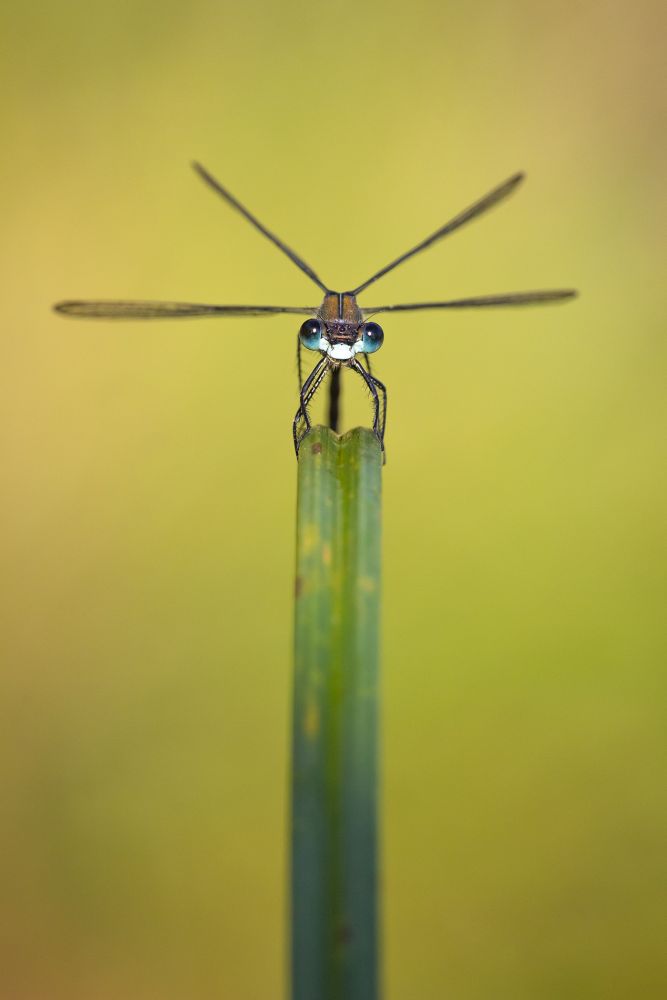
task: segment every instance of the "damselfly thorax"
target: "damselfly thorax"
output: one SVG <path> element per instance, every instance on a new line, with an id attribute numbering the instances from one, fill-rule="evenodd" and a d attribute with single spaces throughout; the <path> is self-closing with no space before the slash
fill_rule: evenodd
<path id="1" fill-rule="evenodd" d="M 324 327 L 320 348 L 336 361 L 350 361 L 354 356 L 356 347 L 361 341 L 360 327 L 363 321 L 363 316 L 353 293 L 333 293 L 326 294 L 317 315 Z"/>
<path id="2" fill-rule="evenodd" d="M 371 372 L 370 355 L 378 351 L 385 338 L 380 324 L 369 318 L 377 313 L 525 305 L 563 301 L 575 297 L 576 291 L 568 289 L 506 293 L 445 300 L 367 307 L 358 305 L 357 296 L 376 281 L 404 262 L 482 214 L 509 195 L 523 179 L 524 174 L 518 173 L 453 218 L 419 243 L 389 263 L 351 291 L 333 292 L 305 261 L 269 230 L 200 165 L 195 163 L 194 168 L 203 180 L 287 256 L 325 294 L 320 306 L 213 305 L 177 302 L 130 301 L 89 301 L 71 300 L 58 303 L 54 308 L 62 314 L 85 318 L 134 320 L 203 316 L 225 316 L 229 317 L 295 314 L 310 317 L 302 322 L 297 338 L 297 359 L 299 378 L 299 407 L 293 422 L 293 438 L 297 456 L 301 442 L 311 426 L 308 408 L 315 394 L 326 379 L 330 381 L 329 423 L 335 431 L 338 425 L 341 368 L 346 367 L 364 379 L 373 401 L 373 428 L 384 450 L 387 394 L 385 385 Z M 302 377 L 301 348 L 320 354 L 319 359 L 307 377 Z"/>

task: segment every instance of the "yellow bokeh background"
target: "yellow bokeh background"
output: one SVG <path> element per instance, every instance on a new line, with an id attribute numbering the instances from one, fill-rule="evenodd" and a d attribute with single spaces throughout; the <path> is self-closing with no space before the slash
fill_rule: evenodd
<path id="1" fill-rule="evenodd" d="M 665 817 L 663 786 L 665 351 L 659 203 L 664 190 L 664 141 L 658 117 L 665 25 L 658 2 L 443 3 L 150 2 L 22 4 L 9 0 L 0 13 L 2 137 L 2 590 L 0 728 L 0 999 L 11 1000 L 270 1000 L 284 996 L 295 467 L 290 434 L 296 402 L 295 317 L 118 325 L 65 321 L 49 312 L 57 299 L 117 297 L 307 305 L 319 302 L 315 286 L 196 179 L 187 163 L 197 157 L 337 289 L 356 284 L 519 168 L 528 182 L 509 202 L 382 280 L 363 301 L 374 304 L 558 286 L 581 288 L 577 302 L 553 308 L 388 316 L 376 368 L 390 392 L 384 495 L 382 838 L 385 994 L 388 1000 L 541 1000 L 664 997 L 660 923 Z M 368 400 L 345 378 L 345 422 L 368 421 Z"/>

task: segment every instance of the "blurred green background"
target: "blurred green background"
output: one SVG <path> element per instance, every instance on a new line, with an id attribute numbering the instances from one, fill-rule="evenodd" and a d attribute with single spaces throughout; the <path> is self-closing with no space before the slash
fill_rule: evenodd
<path id="1" fill-rule="evenodd" d="M 388 1000 L 664 997 L 660 903 L 664 834 L 662 693 L 664 670 L 664 338 L 657 205 L 664 186 L 664 142 L 657 120 L 665 23 L 658 2 L 468 3 L 163 2 L 17 4 L 2 7 L 2 363 L 3 509 L 0 886 L 0 995 L 3 1000 L 269 1000 L 282 997 L 286 973 L 286 878 L 295 472 L 290 423 L 296 406 L 295 317 L 116 325 L 65 321 L 49 312 L 52 301 L 70 297 L 125 297 L 311 305 L 318 289 L 199 182 L 187 165 L 196 156 L 338 289 L 357 283 L 519 168 L 529 180 L 511 201 L 377 284 L 367 303 L 574 285 L 583 291 L 578 302 L 554 308 L 385 317 L 386 341 L 375 368 L 390 390 L 384 521 L 383 809 L 384 977 Z M 345 423 L 368 422 L 368 400 L 346 379 Z"/>

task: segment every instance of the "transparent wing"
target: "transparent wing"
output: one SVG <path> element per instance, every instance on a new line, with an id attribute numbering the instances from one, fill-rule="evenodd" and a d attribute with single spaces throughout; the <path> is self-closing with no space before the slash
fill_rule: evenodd
<path id="1" fill-rule="evenodd" d="M 573 298 L 578 294 L 576 290 L 568 289 L 510 293 L 472 297 L 446 301 L 434 302 L 426 302 L 392 305 L 387 305 L 379 307 L 364 307 L 363 311 L 366 316 L 377 313 L 456 308 L 470 308 L 504 306 L 516 306 L 559 302 Z"/>
<path id="2" fill-rule="evenodd" d="M 381 269 L 352 291 L 357 295 L 370 285 L 405 261 L 419 253 L 464 225 L 487 211 L 514 191 L 524 178 L 524 173 L 517 173 L 506 181 L 454 217 L 425 239 Z"/>
<path id="3" fill-rule="evenodd" d="M 112 300 L 86 301 L 70 300 L 57 303 L 53 308 L 56 312 L 69 316 L 92 319 L 105 319 L 124 320 L 177 318 L 201 316 L 259 316 L 285 313 L 311 315 L 316 312 L 318 308 L 302 307 L 231 305 L 214 305 L 172 302 L 138 301 L 116 301 Z"/>
<path id="4" fill-rule="evenodd" d="M 246 208 L 215 178 L 197 161 L 191 165 L 203 180 L 230 205 L 246 218 L 255 228 L 272 242 L 277 247 L 323 291 L 327 294 L 329 290 L 312 268 L 294 251 L 265 226 Z"/>

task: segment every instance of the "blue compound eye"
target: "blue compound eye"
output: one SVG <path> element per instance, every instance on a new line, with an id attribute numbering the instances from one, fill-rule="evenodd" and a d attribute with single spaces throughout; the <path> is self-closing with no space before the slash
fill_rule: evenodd
<path id="1" fill-rule="evenodd" d="M 312 318 L 305 321 L 300 328 L 299 337 L 301 343 L 303 347 L 309 350 L 319 350 L 321 337 L 323 332 L 323 323 L 318 319 Z"/>
<path id="2" fill-rule="evenodd" d="M 380 325 L 374 322 L 365 322 L 361 328 L 362 336 L 362 345 L 360 349 L 363 353 L 372 353 L 378 350 L 382 345 L 384 338 L 384 333 Z"/>

